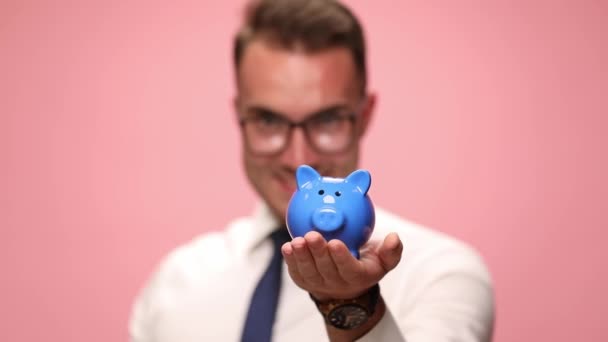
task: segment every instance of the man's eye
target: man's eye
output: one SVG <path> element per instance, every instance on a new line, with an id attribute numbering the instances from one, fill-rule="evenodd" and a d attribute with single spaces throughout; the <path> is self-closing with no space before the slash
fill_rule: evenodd
<path id="1" fill-rule="evenodd" d="M 319 124 L 331 124 L 337 122 L 341 120 L 341 118 L 339 115 L 335 114 L 326 114 L 328 115 L 323 115 L 317 118 L 316 119 L 315 121 Z"/>
<path id="2" fill-rule="evenodd" d="M 286 121 L 280 117 L 271 114 L 261 113 L 254 117 L 253 120 L 254 127 L 258 132 L 266 134 L 273 134 L 284 131 L 286 127 Z"/>
<path id="3" fill-rule="evenodd" d="M 261 125 L 268 126 L 277 126 L 282 124 L 284 122 L 280 118 L 274 115 L 264 114 L 262 114 L 256 118 L 256 122 Z"/>
<path id="4" fill-rule="evenodd" d="M 344 121 L 344 117 L 340 115 L 336 114 L 325 114 L 327 115 L 322 115 L 312 120 L 311 124 L 314 129 L 329 130 L 333 130 L 341 126 L 342 122 Z"/>

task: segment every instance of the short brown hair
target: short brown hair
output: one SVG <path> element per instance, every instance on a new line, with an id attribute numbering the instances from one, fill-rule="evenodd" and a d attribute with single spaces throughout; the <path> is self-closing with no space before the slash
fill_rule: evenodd
<path id="1" fill-rule="evenodd" d="M 347 7 L 335 0 L 255 0 L 250 2 L 246 9 L 243 25 L 235 36 L 233 54 L 235 68 L 238 70 L 244 51 L 249 43 L 256 37 L 262 35 L 288 49 L 292 49 L 301 44 L 307 50 L 312 52 L 333 47 L 344 47 L 350 50 L 362 83 L 362 89 L 365 90 L 367 77 L 366 66 L 365 42 L 362 28 L 358 20 Z"/>

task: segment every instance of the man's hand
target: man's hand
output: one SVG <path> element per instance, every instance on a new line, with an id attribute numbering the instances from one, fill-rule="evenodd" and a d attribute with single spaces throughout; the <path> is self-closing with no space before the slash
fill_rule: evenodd
<path id="1" fill-rule="evenodd" d="M 322 301 L 330 299 L 348 299 L 357 297 L 379 282 L 389 271 L 396 267 L 401 258 L 403 246 L 397 234 L 393 233 L 387 235 L 384 241 L 369 241 L 360 251 L 360 260 L 353 257 L 343 242 L 338 240 L 332 240 L 327 242 L 319 232 L 310 231 L 303 237 L 298 237 L 282 245 L 282 253 L 287 264 L 290 276 L 297 285 L 310 293 L 318 300 Z"/>

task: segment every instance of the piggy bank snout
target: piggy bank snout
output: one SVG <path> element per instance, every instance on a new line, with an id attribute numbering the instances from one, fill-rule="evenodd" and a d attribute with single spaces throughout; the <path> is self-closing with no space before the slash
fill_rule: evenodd
<path id="1" fill-rule="evenodd" d="M 343 226 L 344 222 L 344 217 L 343 213 L 335 208 L 328 207 L 324 207 L 315 210 L 312 217 L 313 226 L 318 230 L 324 232 L 331 232 L 336 230 Z"/>

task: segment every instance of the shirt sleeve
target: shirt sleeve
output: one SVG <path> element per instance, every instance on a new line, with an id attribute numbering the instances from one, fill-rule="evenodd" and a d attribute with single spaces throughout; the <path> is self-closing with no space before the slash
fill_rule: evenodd
<path id="1" fill-rule="evenodd" d="M 402 335 L 398 325 L 388 307 L 384 315 L 375 327 L 364 336 L 357 340 L 359 342 L 402 342 L 406 341 Z"/>
<path id="2" fill-rule="evenodd" d="M 179 269 L 178 251 L 183 249 L 178 249 L 163 258 L 147 281 L 136 296 L 132 306 L 128 327 L 129 333 L 129 340 L 132 342 L 150 342 L 158 340 L 157 331 L 158 326 L 159 314 L 167 304 L 172 302 L 171 294 L 175 291 L 167 291 L 167 288 L 171 289 L 170 284 L 180 278 L 176 274 Z"/>
<path id="3" fill-rule="evenodd" d="M 146 285 L 140 292 L 135 299 L 132 308 L 129 323 L 129 337 L 131 342 L 148 342 L 153 341 L 153 329 L 154 323 L 153 306 L 154 294 L 156 291 L 157 285 L 160 279 L 160 274 L 157 273 Z"/>
<path id="4" fill-rule="evenodd" d="M 136 299 L 132 307 L 129 323 L 129 341 L 134 342 L 140 342 L 151 341 L 145 335 L 148 330 L 146 327 L 146 306 L 145 299 L 142 292 Z"/>
<path id="5" fill-rule="evenodd" d="M 369 332 L 358 341 L 366 342 L 377 341 L 444 342 L 450 341 L 465 342 L 486 342 L 492 339 L 494 316 L 494 296 L 488 272 L 480 258 L 475 254 L 468 251 L 460 251 L 456 253 L 450 253 L 436 256 L 419 265 L 419 271 L 406 274 L 405 277 L 414 277 L 415 286 L 407 288 L 416 293 L 411 296 L 400 296 L 390 293 L 392 300 L 396 298 L 410 298 L 402 301 L 387 301 L 387 311 L 379 323 Z M 398 287 L 396 291 L 404 291 Z"/>
<path id="6" fill-rule="evenodd" d="M 448 341 L 471 342 L 482 342 L 491 341 L 492 337 L 494 317 L 494 304 L 492 291 L 489 284 L 469 275 L 463 274 L 453 274 L 442 277 L 429 286 L 418 299 L 415 308 L 399 317 L 407 341 L 422 342 Z"/>

